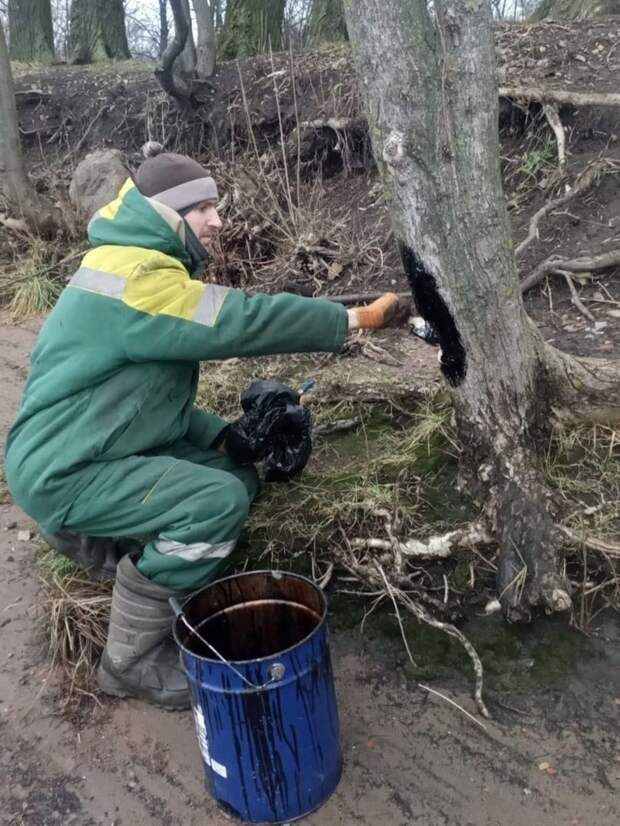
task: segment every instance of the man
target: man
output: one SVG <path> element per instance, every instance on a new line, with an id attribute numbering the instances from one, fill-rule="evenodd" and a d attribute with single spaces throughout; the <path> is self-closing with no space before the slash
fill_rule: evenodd
<path id="1" fill-rule="evenodd" d="M 258 486 L 253 466 L 237 467 L 219 448 L 225 421 L 194 407 L 199 361 L 292 352 L 339 351 L 349 328 L 381 326 L 395 308 L 398 298 L 389 294 L 367 308 L 348 311 L 336 303 L 284 294 L 247 296 L 242 291 L 200 281 L 206 252 L 221 226 L 216 207 L 218 196 L 215 182 L 200 164 L 186 156 L 164 153 L 148 158 L 121 190 L 117 199 L 99 210 L 89 222 L 88 235 L 92 246 L 43 326 L 35 348 L 21 408 L 7 440 L 6 469 L 9 487 L 17 503 L 50 535 L 100 537 L 140 537 L 147 542 L 140 556 L 124 555 L 117 566 L 107 644 L 98 668 L 98 682 L 103 691 L 118 696 L 136 696 L 177 709 L 188 705 L 188 690 L 170 634 L 172 614 L 167 599 L 184 596 L 208 583 L 235 546 Z"/>

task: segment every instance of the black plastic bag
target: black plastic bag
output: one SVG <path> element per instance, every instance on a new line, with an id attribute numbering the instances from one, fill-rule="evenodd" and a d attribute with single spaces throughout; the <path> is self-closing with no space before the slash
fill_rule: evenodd
<path id="1" fill-rule="evenodd" d="M 301 405 L 299 394 L 286 385 L 276 381 L 254 381 L 241 397 L 242 416 L 228 427 L 224 442 L 226 452 L 238 464 L 249 464 L 264 460 L 265 481 L 286 481 L 303 469 L 307 463 L 312 450 L 311 431 L 311 419 L 309 411 Z"/>

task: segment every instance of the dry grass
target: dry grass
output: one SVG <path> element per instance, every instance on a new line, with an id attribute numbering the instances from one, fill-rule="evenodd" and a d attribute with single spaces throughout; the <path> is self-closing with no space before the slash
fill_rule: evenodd
<path id="1" fill-rule="evenodd" d="M 65 203 L 63 211 L 67 234 L 54 240 L 46 239 L 27 229 L 7 230 L 0 245 L 0 307 L 6 307 L 15 321 L 44 313 L 52 308 L 65 285 L 66 279 L 77 266 L 80 257 L 85 250 L 85 243 L 82 236 L 83 222 L 71 207 Z"/>
<path id="2" fill-rule="evenodd" d="M 42 580 L 46 596 L 44 610 L 50 657 L 53 665 L 58 665 L 62 672 L 65 702 L 75 706 L 75 702 L 86 697 L 93 698 L 96 693 L 94 669 L 105 644 L 111 603 L 112 583 L 95 582 L 69 560 L 55 551 L 45 546 L 40 549 L 37 555 L 37 568 Z"/>

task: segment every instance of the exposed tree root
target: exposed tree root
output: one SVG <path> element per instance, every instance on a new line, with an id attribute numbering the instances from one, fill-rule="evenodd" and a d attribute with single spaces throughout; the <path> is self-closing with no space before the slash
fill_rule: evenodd
<path id="1" fill-rule="evenodd" d="M 603 540 L 586 534 L 582 534 L 567 527 L 561 526 L 560 530 L 571 543 L 579 547 L 584 547 L 595 552 L 608 556 L 620 559 L 620 543 L 614 543 L 608 540 Z"/>
<path id="2" fill-rule="evenodd" d="M 558 108 L 555 104 L 544 104 L 543 109 L 545 116 L 555 135 L 557 144 L 558 160 L 558 167 L 559 171 L 563 176 L 566 165 L 566 137 L 559 113 Z"/>
<path id="3" fill-rule="evenodd" d="M 565 204 L 589 190 L 596 181 L 606 165 L 604 162 L 596 162 L 585 169 L 576 180 L 572 188 L 563 195 L 548 202 L 535 213 L 530 220 L 527 237 L 515 248 L 515 256 L 519 257 L 534 240 L 538 238 L 538 226 L 542 218 L 550 212 Z M 522 285 L 523 291 L 530 288 Z"/>
<path id="4" fill-rule="evenodd" d="M 404 591 L 388 577 L 380 563 L 375 560 L 370 560 L 365 564 L 356 559 L 353 554 L 349 553 L 341 558 L 342 565 L 357 578 L 373 587 L 378 587 L 386 590 L 388 595 L 393 600 L 396 611 L 398 604 L 402 606 L 419 621 L 437 629 L 458 640 L 464 648 L 471 660 L 475 675 L 474 699 L 480 714 L 486 718 L 491 718 L 483 698 L 483 668 L 480 658 L 472 644 L 467 639 L 455 626 L 450 623 L 439 620 L 430 615 L 427 610 L 414 599 L 411 594 Z"/>
<path id="5" fill-rule="evenodd" d="M 387 551 L 392 550 L 401 557 L 423 559 L 442 559 L 451 556 L 455 549 L 459 547 L 472 547 L 492 541 L 485 527 L 480 523 L 475 523 L 440 535 L 434 535 L 423 541 L 413 538 L 402 541 L 393 538 L 388 540 L 378 538 L 354 539 L 351 542 L 352 547 Z"/>
<path id="6" fill-rule="evenodd" d="M 620 93 L 599 93 L 591 92 L 583 93 L 566 90 L 556 90 L 533 87 L 499 87 L 499 97 L 530 100 L 546 103 L 564 104 L 576 106 L 620 106 Z"/>
<path id="7" fill-rule="evenodd" d="M 581 272 L 588 272 L 596 270 L 601 270 L 620 265 L 620 249 L 616 249 L 597 255 L 583 256 L 572 259 L 568 259 L 557 256 L 551 256 L 539 264 L 532 273 L 521 282 L 521 291 L 525 292 L 540 283 L 547 275 L 567 271 L 572 273 Z"/>
<path id="8" fill-rule="evenodd" d="M 544 344 L 541 362 L 553 392 L 552 410 L 559 418 L 571 421 L 597 423 L 615 426 L 620 422 L 620 361 L 598 358 L 574 357 L 564 353 L 549 345 Z"/>

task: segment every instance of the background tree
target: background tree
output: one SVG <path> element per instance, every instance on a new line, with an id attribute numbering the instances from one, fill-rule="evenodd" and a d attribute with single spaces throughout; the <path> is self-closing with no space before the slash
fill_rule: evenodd
<path id="1" fill-rule="evenodd" d="M 313 0 L 311 7 L 308 28 L 307 43 L 314 44 L 326 41 L 343 41 L 348 39 L 344 11 L 343 0 Z"/>
<path id="2" fill-rule="evenodd" d="M 620 15 L 620 0 L 542 0 L 540 5 L 529 18 L 533 22 L 544 20 L 563 21 L 576 21 L 602 15 Z"/>
<path id="3" fill-rule="evenodd" d="M 37 195 L 27 175 L 21 149 L 17 113 L 15 103 L 15 93 L 4 29 L 0 22 L 0 192 L 9 204 L 33 226 L 45 233 L 52 233 L 56 226 L 56 216 L 46 200 Z"/>
<path id="4" fill-rule="evenodd" d="M 233 59 L 251 56 L 268 50 L 270 45 L 274 51 L 282 49 L 282 32 L 286 0 L 228 0 L 224 28 L 220 45 L 220 54 L 223 59 Z"/>
<path id="5" fill-rule="evenodd" d="M 43 62 L 52 62 L 55 56 L 51 6 L 49 0 L 8 0 L 8 12 L 10 43 L 10 58 L 14 60 Z"/>
<path id="6" fill-rule="evenodd" d="M 500 545 L 497 591 L 509 620 L 528 620 L 535 605 L 553 612 L 571 607 L 568 587 L 558 560 L 560 534 L 553 520 L 553 502 L 543 479 L 542 455 L 553 410 L 570 410 L 572 414 L 620 420 L 620 384 L 618 368 L 613 362 L 570 358 L 546 344 L 526 314 L 521 296 L 500 174 L 498 125 L 498 101 L 492 11 L 488 0 L 435 0 L 432 12 L 426 0 L 344 0 L 348 29 L 361 80 L 375 157 L 383 177 L 392 223 L 419 313 L 437 329 L 442 351 L 441 368 L 452 394 L 461 446 L 461 484 L 484 506 L 481 517 Z"/>
<path id="7" fill-rule="evenodd" d="M 174 34 L 161 58 L 161 64 L 155 71 L 155 75 L 162 87 L 176 102 L 180 109 L 187 109 L 193 106 L 192 83 L 195 66 L 195 50 L 191 33 L 191 20 L 188 0 L 170 0 L 170 5 L 173 13 L 174 25 Z"/>
<path id="8" fill-rule="evenodd" d="M 81 64 L 118 59 L 129 59 L 130 55 L 127 41 L 123 0 L 72 0 L 70 24 L 70 63 Z"/>
<path id="9" fill-rule="evenodd" d="M 214 15 L 215 11 L 213 3 L 208 0 L 192 0 L 196 19 L 197 31 L 196 54 L 196 72 L 199 77 L 208 78 L 214 74 L 216 63 L 216 39 Z"/>
<path id="10" fill-rule="evenodd" d="M 167 0 L 158 0 L 158 5 L 160 26 L 159 47 L 158 55 L 161 57 L 164 53 L 168 45 L 169 29 L 167 10 Z"/>

